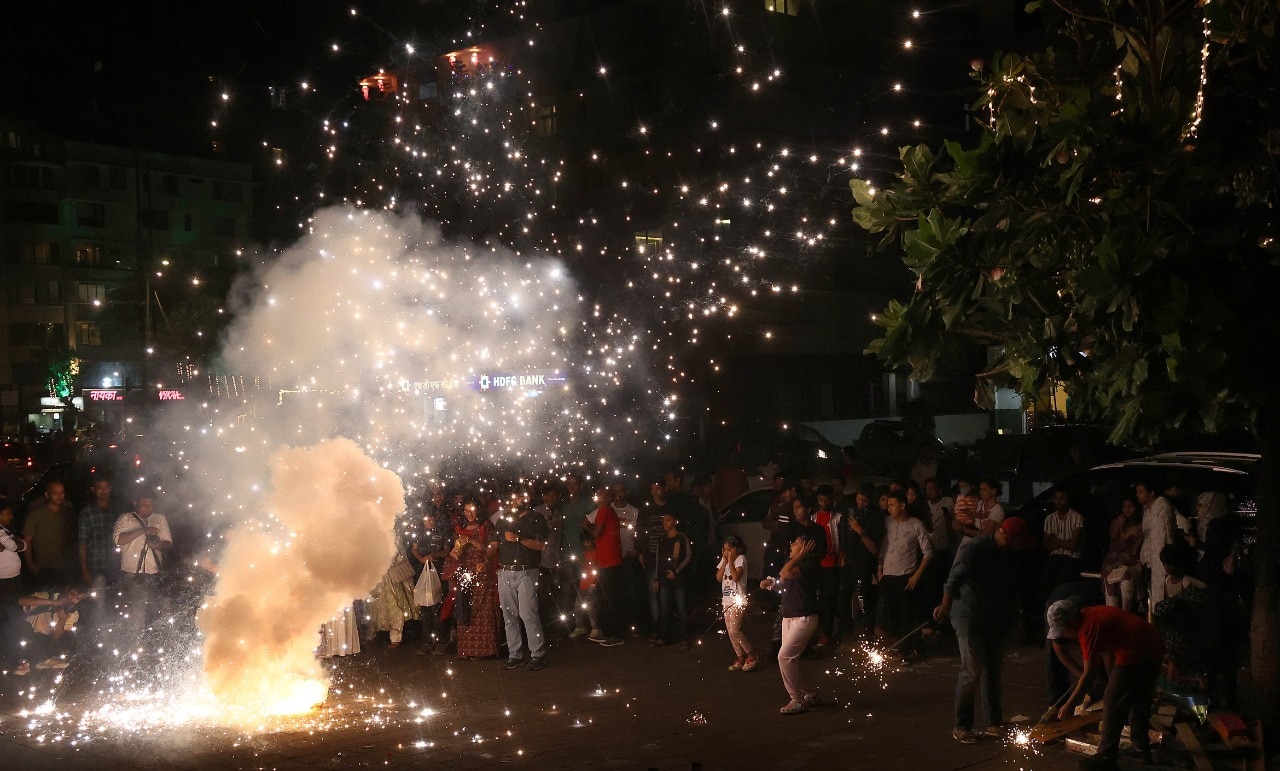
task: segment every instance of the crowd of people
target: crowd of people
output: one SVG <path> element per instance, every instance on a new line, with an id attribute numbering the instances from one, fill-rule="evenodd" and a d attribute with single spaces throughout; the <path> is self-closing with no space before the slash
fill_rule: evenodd
<path id="1" fill-rule="evenodd" d="M 999 482 L 924 478 L 873 486 L 835 475 L 825 483 L 773 474 L 773 501 L 765 518 L 764 581 L 748 583 L 748 545 L 736 535 L 722 535 L 717 513 L 748 484 L 741 472 L 691 480 L 676 468 L 649 481 L 645 500 L 634 500 L 626 482 L 589 485 L 577 473 L 539 483 L 470 489 L 432 486 L 396 522 L 400 550 L 381 582 L 346 615 L 342 629 L 324 629 L 321 656 L 358 653 L 360 640 L 385 631 L 393 648 L 410 638 L 421 655 L 449 653 L 464 659 L 502 659 L 506 668 L 543 669 L 552 638 L 582 638 L 609 648 L 633 642 L 690 648 L 702 623 L 723 623 L 729 636 L 728 670 L 749 672 L 775 660 L 788 698 L 782 714 L 804 713 L 819 700 L 801 662 L 842 645 L 868 644 L 909 661 L 923 654 L 927 643 L 953 633 L 962 663 L 955 693 L 954 739 L 966 744 L 1003 733 L 1000 682 L 1006 646 L 1022 635 L 1044 633 L 1051 696 L 1065 714 L 1091 692 L 1090 680 L 1110 661 L 1100 765 L 1114 764 L 1118 726 L 1150 709 L 1156 666 L 1171 681 L 1192 681 L 1224 705 L 1232 702 L 1246 586 L 1240 567 L 1241 524 L 1223 494 L 1207 490 L 1197 497 L 1193 516 L 1183 515 L 1182 491 L 1140 482 L 1108 524 L 1109 548 L 1097 574 L 1082 574 L 1086 522 L 1061 488 L 1040 525 L 1005 515 Z M 20 533 L 11 531 L 15 511 L 0 505 L 0 669 L 21 676 L 36 668 L 64 668 L 82 609 L 94 620 L 114 612 L 118 628 L 135 636 L 177 599 L 165 576 L 197 560 L 177 558 L 169 522 L 147 495 L 119 502 L 108 479 L 96 479 L 88 503 L 73 516 L 62 482 L 51 482 L 25 513 Z M 770 647 L 754 645 L 743 622 L 751 608 L 774 616 Z"/>
<path id="2" fill-rule="evenodd" d="M 93 481 L 90 500 L 77 515 L 71 509 L 63 481 L 51 481 L 26 510 L 20 534 L 10 530 L 17 512 L 9 501 L 0 501 L 0 671 L 23 677 L 35 669 L 65 669 L 80 631 L 88 625 L 97 628 L 110 615 L 118 646 L 128 651 L 140 640 L 145 628 L 169 610 L 172 593 L 163 588 L 174 540 L 166 516 L 156 511 L 151 494 L 139 495 L 126 507 L 113 498 L 111 480 L 100 478 Z"/>

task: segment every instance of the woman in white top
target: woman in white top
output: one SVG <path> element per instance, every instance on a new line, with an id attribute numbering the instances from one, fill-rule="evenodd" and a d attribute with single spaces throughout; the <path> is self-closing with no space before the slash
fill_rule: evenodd
<path id="1" fill-rule="evenodd" d="M 999 500 L 1002 489 L 1000 482 L 993 480 L 981 481 L 978 489 L 979 495 L 979 502 L 972 524 L 961 524 L 959 530 L 964 536 L 958 548 L 964 548 L 972 539 L 982 535 L 994 533 L 1004 519 L 1006 515 L 1002 505 Z"/>

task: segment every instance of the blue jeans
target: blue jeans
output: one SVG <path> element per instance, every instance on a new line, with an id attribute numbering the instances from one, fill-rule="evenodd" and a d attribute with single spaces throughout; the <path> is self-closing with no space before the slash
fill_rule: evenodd
<path id="1" fill-rule="evenodd" d="M 669 580 L 664 578 L 659 580 L 657 589 L 651 587 L 650 600 L 656 634 L 665 642 L 671 643 L 684 638 L 686 622 L 686 593 L 683 579 Z"/>
<path id="2" fill-rule="evenodd" d="M 1003 660 L 1003 641 L 1004 625 L 968 615 L 953 613 L 951 621 L 958 640 L 961 663 L 955 694 L 955 727 L 969 730 L 973 728 L 975 713 L 974 707 L 975 695 L 980 695 L 988 726 L 1000 726 L 1003 722 L 1001 695 L 1001 668 Z"/>
<path id="3" fill-rule="evenodd" d="M 498 574 L 498 592 L 503 618 L 509 658 L 518 659 L 523 657 L 524 644 L 520 627 L 523 622 L 531 656 L 535 658 L 544 657 L 546 650 L 546 644 L 538 609 L 539 568 L 535 567 L 522 570 L 499 569 Z"/>

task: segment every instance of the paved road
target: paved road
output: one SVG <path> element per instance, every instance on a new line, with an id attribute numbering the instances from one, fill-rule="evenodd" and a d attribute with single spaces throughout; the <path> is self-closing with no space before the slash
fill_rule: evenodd
<path id="1" fill-rule="evenodd" d="M 638 640 L 613 649 L 569 639 L 554 643 L 543 672 L 503 671 L 497 661 L 456 661 L 452 657 L 416 656 L 410 646 L 392 650 L 377 644 L 360 656 L 331 662 L 337 684 L 327 707 L 300 727 L 261 733 L 188 725 L 137 731 L 75 727 L 97 701 L 93 692 L 107 682 L 84 667 L 67 669 L 59 684 L 53 671 L 0 679 L 0 765 L 8 769 L 248 768 L 261 769 L 438 766 L 476 769 L 501 764 L 522 768 L 679 769 L 816 768 L 847 769 L 1074 769 L 1076 757 L 1054 747 L 1038 755 L 994 741 L 963 747 L 949 738 L 956 657 L 949 639 L 920 665 L 894 672 L 872 673 L 847 650 L 807 664 L 827 704 L 797 717 L 777 714 L 786 699 L 775 666 L 744 674 L 726 671 L 732 654 L 722 631 L 707 633 L 694 649 L 653 648 Z M 1036 715 L 1044 706 L 1042 662 L 1037 648 L 1023 648 L 1005 671 L 1006 715 Z M 19 716 L 19 710 L 36 708 L 55 690 L 61 693 L 53 714 Z M 766 619 L 758 614 L 747 626 L 757 641 L 767 640 Z"/>

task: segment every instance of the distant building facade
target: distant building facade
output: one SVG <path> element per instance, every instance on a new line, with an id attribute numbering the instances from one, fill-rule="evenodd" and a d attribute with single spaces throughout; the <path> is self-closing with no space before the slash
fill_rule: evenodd
<path id="1" fill-rule="evenodd" d="M 157 304 L 158 287 L 194 283 L 233 270 L 249 234 L 253 189 L 251 168 L 244 164 L 73 141 L 0 120 L 0 270 L 4 277 L 0 303 L 0 430 L 7 434 L 32 422 L 40 432 L 61 429 L 62 399 L 74 397 L 84 388 L 136 388 L 144 385 L 150 368 L 171 370 L 151 334 L 166 310 Z"/>

